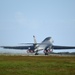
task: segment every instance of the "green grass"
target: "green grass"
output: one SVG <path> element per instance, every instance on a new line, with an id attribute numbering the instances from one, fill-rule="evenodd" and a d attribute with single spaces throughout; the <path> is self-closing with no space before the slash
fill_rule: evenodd
<path id="1" fill-rule="evenodd" d="M 75 75 L 75 57 L 71 57 L 57 56 L 0 56 L 0 75 Z"/>

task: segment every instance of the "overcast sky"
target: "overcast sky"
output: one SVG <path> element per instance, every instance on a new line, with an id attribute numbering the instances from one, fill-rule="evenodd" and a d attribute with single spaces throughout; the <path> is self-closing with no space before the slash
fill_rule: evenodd
<path id="1" fill-rule="evenodd" d="M 33 42 L 33 37 L 31 36 L 35 35 L 37 39 L 38 42 L 40 42 L 45 38 L 49 36 L 51 36 L 54 40 L 54 44 L 57 45 L 64 45 L 75 46 L 75 0 L 0 0 L 0 46 L 7 45 L 19 45 L 19 43 Z M 0 51 L 7 51 L 4 49 L 0 49 Z M 68 50 L 71 51 L 75 51 L 73 50 Z"/>

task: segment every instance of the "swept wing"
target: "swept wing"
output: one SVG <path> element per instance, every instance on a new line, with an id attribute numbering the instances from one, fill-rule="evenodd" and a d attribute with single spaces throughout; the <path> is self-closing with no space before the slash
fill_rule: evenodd
<path id="1" fill-rule="evenodd" d="M 52 48 L 55 49 L 75 49 L 75 47 L 71 46 L 59 46 L 53 45 Z"/>
<path id="2" fill-rule="evenodd" d="M 28 49 L 30 47 L 34 47 L 32 46 L 1 46 L 2 48 L 9 49 Z"/>

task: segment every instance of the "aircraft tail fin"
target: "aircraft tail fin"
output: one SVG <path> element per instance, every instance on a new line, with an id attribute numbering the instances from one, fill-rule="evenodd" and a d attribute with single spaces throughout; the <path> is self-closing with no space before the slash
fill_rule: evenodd
<path id="1" fill-rule="evenodd" d="M 38 44 L 37 43 L 35 36 L 33 34 L 34 44 Z"/>

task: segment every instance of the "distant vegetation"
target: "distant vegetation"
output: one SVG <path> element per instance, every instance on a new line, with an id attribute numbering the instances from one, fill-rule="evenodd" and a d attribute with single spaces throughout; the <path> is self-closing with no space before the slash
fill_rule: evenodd
<path id="1" fill-rule="evenodd" d="M 75 56 L 70 57 L 69 55 L 69 57 L 67 56 L 68 57 L 62 56 L 2 56 L 1 54 L 0 59 L 0 75 L 75 75 Z"/>
<path id="2" fill-rule="evenodd" d="M 8 55 L 6 56 L 11 55 L 11 56 L 15 55 L 19 55 L 23 56 L 30 55 L 36 55 L 31 53 L 30 54 L 24 53 L 0 53 L 0 55 Z M 50 55 L 52 54 L 53 55 L 71 55 L 75 56 L 75 52 L 70 52 L 72 53 L 66 52 L 60 52 L 56 53 L 54 52 L 50 52 L 49 56 Z M 39 53 L 39 55 L 44 55 L 44 53 Z"/>

